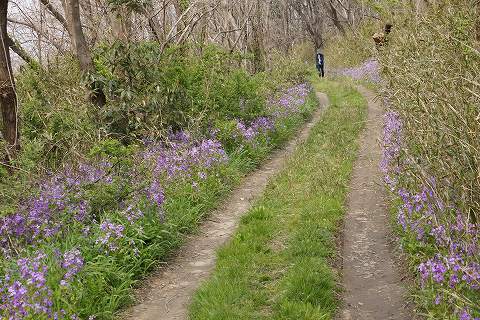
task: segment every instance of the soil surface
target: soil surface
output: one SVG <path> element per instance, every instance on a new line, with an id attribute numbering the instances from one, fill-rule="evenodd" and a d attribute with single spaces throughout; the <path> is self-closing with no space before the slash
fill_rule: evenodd
<path id="1" fill-rule="evenodd" d="M 379 168 L 381 156 L 381 149 L 379 141 L 381 136 L 383 115 L 382 104 L 376 101 L 374 93 L 362 87 L 357 88 L 368 101 L 368 117 L 366 128 L 361 137 L 359 155 L 354 167 L 350 187 L 350 192 L 347 199 L 347 212 L 345 218 L 343 236 L 343 285 L 345 290 L 343 310 L 340 311 L 339 320 L 363 320 L 412 319 L 405 300 L 406 292 L 401 280 L 400 270 L 393 255 L 392 234 L 388 210 L 386 206 L 382 175 Z"/>
<path id="2" fill-rule="evenodd" d="M 294 140 L 290 141 L 284 148 L 273 153 L 270 159 L 263 164 L 259 169 L 245 178 L 241 184 L 219 208 L 211 214 L 210 219 L 200 226 L 199 232 L 189 237 L 183 246 L 178 250 L 178 254 L 164 266 L 155 271 L 151 277 L 147 279 L 137 293 L 137 300 L 139 304 L 127 310 L 119 318 L 127 320 L 172 320 L 187 319 L 189 302 L 192 296 L 201 283 L 208 278 L 215 266 L 216 250 L 228 241 L 234 232 L 242 215 L 248 211 L 256 198 L 262 194 L 269 180 L 283 168 L 287 158 L 295 150 L 296 146 L 307 138 L 312 128 L 321 117 L 322 112 L 328 104 L 328 99 L 325 94 L 317 93 L 320 103 L 320 107 L 313 116 L 312 120 L 305 125 Z"/>

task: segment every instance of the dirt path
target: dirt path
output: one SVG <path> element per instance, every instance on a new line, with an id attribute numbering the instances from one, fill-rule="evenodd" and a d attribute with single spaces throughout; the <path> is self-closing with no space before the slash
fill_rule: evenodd
<path id="1" fill-rule="evenodd" d="M 345 290 L 344 308 L 340 313 L 339 318 L 343 320 L 363 320 L 412 319 L 407 311 L 405 300 L 405 291 L 401 283 L 401 275 L 392 253 L 390 223 L 384 199 L 384 189 L 379 164 L 381 156 L 381 150 L 378 140 L 381 136 L 382 124 L 382 105 L 375 100 L 375 94 L 360 86 L 359 90 L 368 101 L 368 121 L 363 135 L 362 133 L 359 157 L 354 167 L 351 184 L 351 189 L 347 201 L 348 206 L 344 228 L 343 267 L 343 282 Z"/>
<path id="2" fill-rule="evenodd" d="M 288 156 L 292 153 L 297 145 L 308 137 L 311 129 L 320 118 L 323 110 L 328 105 L 328 98 L 323 94 L 317 93 L 320 103 L 320 108 L 314 115 L 312 120 L 307 123 L 295 139 L 288 143 L 285 148 L 277 151 L 271 157 L 262 167 L 244 179 L 240 187 L 236 189 L 217 211 L 212 214 L 210 219 L 200 227 L 199 232 L 188 239 L 183 247 L 178 250 L 179 254 L 172 259 L 165 267 L 161 268 L 148 280 L 138 295 L 138 299 L 141 303 L 128 310 L 121 317 L 122 319 L 141 320 L 175 320 L 187 318 L 187 308 L 191 297 L 202 281 L 206 279 L 214 269 L 216 250 L 226 242 L 234 232 L 240 218 L 251 206 L 254 199 L 263 193 L 269 179 L 282 169 Z"/>

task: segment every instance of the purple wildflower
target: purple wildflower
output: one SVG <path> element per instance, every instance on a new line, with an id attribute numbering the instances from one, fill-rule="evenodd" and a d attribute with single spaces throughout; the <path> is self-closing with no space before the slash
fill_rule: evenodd
<path id="1" fill-rule="evenodd" d="M 80 251 L 78 249 L 74 249 L 64 253 L 62 262 L 61 267 L 66 270 L 66 272 L 62 280 L 62 285 L 65 286 L 71 281 L 74 276 L 80 272 L 84 265 L 84 261 Z"/>
<path id="2" fill-rule="evenodd" d="M 97 239 L 95 243 L 100 245 L 104 248 L 109 251 L 115 251 L 119 248 L 118 241 L 123 238 L 124 226 L 120 224 L 115 224 L 108 219 L 101 223 L 100 228 L 101 234 L 99 238 Z"/>

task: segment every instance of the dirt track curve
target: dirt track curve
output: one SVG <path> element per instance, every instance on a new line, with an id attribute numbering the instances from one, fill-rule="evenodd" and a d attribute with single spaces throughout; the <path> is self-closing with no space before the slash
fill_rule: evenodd
<path id="1" fill-rule="evenodd" d="M 188 304 L 195 291 L 199 286 L 213 271 L 215 263 L 216 250 L 224 244 L 232 235 L 236 229 L 239 219 L 251 206 L 256 197 L 262 194 L 270 178 L 276 174 L 284 167 L 287 157 L 292 154 L 296 146 L 308 137 L 312 128 L 319 120 L 323 111 L 328 104 L 328 99 L 326 95 L 317 92 L 321 107 L 314 113 L 312 120 L 304 126 L 295 139 L 289 142 L 286 147 L 273 153 L 270 159 L 256 171 L 245 178 L 243 182 L 221 206 L 211 215 L 209 220 L 200 226 L 198 233 L 190 237 L 178 251 L 178 255 L 157 271 L 147 280 L 138 295 L 139 304 L 131 308 L 121 315 L 120 319 L 131 320 L 180 320 L 187 319 Z"/>

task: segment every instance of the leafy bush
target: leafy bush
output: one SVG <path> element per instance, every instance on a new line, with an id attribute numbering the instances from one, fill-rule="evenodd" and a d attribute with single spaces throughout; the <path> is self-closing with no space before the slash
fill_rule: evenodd
<path id="1" fill-rule="evenodd" d="M 200 56 L 193 55 L 188 47 L 172 47 L 163 54 L 160 53 L 160 46 L 156 43 L 124 44 L 118 43 L 113 46 L 100 48 L 98 53 L 96 62 L 109 97 L 110 103 L 101 113 L 106 131 L 123 140 L 139 139 L 165 133 L 166 129 L 178 130 L 185 127 L 204 129 L 209 123 L 208 119 L 232 119 L 236 117 L 252 119 L 263 112 L 264 98 L 259 92 L 260 82 L 239 67 L 234 55 L 228 54 L 215 47 L 204 48 Z"/>
<path id="2" fill-rule="evenodd" d="M 17 76 L 17 86 L 20 108 L 21 139 L 25 150 L 32 151 L 32 148 L 41 154 L 31 156 L 42 158 L 40 165 L 54 167 L 75 154 L 84 153 L 98 137 L 94 121 L 95 113 L 86 101 L 87 93 L 84 87 L 80 85 L 81 75 L 78 65 L 73 58 L 65 57 L 59 59 L 46 70 L 34 68 L 26 66 Z"/>

